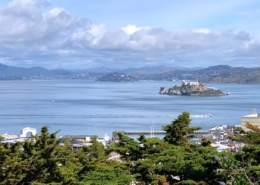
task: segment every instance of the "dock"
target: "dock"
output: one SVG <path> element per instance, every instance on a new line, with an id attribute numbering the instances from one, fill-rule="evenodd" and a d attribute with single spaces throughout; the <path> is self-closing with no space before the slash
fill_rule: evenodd
<path id="1" fill-rule="evenodd" d="M 131 136 L 136 135 L 153 135 L 151 136 L 158 135 L 165 135 L 166 133 L 166 131 L 114 131 L 112 137 L 112 141 L 118 141 L 119 139 L 118 134 L 117 136 L 117 132 L 121 132 L 122 134 Z M 210 132 L 208 131 L 195 131 L 191 134 L 193 135 L 197 138 L 201 138 L 206 135 L 210 134 Z"/>
<path id="2" fill-rule="evenodd" d="M 126 135 L 152 135 L 150 134 L 157 135 L 165 135 L 166 133 L 166 131 L 151 131 L 153 132 L 149 131 L 117 131 L 120 132 Z M 209 134 L 209 131 L 195 131 L 191 134 L 196 135 L 204 135 Z"/>
<path id="3" fill-rule="evenodd" d="M 152 131 L 154 132 L 148 131 L 122 131 L 123 134 L 128 135 L 151 135 L 151 133 L 154 135 L 165 135 L 166 131 Z"/>

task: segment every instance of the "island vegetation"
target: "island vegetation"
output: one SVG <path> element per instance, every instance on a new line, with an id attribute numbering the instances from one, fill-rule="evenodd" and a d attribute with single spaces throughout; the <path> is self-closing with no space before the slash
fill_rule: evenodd
<path id="1" fill-rule="evenodd" d="M 92 145 L 83 147 L 76 150 L 72 150 L 69 139 L 65 141 L 64 146 L 60 145 L 61 139 L 56 138 L 57 132 L 49 134 L 47 126 L 42 127 L 40 135 L 36 135 L 26 141 L 13 144 L 0 144 L 0 185 L 41 185 L 45 184 L 54 185 L 128 185 L 132 184 L 149 185 L 171 185 L 173 184 L 184 185 L 257 185 L 260 181 L 260 132 L 250 132 L 241 134 L 232 139 L 239 140 L 246 144 L 239 153 L 223 152 L 219 152 L 213 147 L 211 147 L 209 140 L 202 140 L 201 145 L 189 143 L 189 139 L 193 137 L 192 132 L 199 129 L 198 127 L 190 127 L 191 120 L 188 112 L 184 112 L 169 124 L 162 128 L 167 133 L 163 139 L 155 138 L 147 138 L 142 135 L 136 140 L 118 132 L 119 142 L 113 143 L 106 148 L 98 141 L 96 137 L 92 140 Z M 120 154 L 120 159 L 116 160 L 112 160 L 108 155 L 112 153 L 116 153 Z"/>
<path id="2" fill-rule="evenodd" d="M 221 96 L 226 95 L 226 94 L 219 90 L 215 88 L 209 88 L 205 85 L 197 81 L 195 82 L 187 82 L 183 81 L 182 84 L 183 85 L 175 85 L 174 87 L 170 88 L 165 87 L 161 87 L 159 92 L 160 94 L 175 95 L 194 96 Z"/>

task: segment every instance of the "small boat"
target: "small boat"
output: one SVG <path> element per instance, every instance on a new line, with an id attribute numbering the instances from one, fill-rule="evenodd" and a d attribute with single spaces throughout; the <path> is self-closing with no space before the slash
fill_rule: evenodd
<path id="1" fill-rule="evenodd" d="M 230 92 L 227 92 L 226 95 L 230 95 Z"/>
<path id="2" fill-rule="evenodd" d="M 206 114 L 206 117 L 212 117 L 212 115 L 210 114 Z"/>

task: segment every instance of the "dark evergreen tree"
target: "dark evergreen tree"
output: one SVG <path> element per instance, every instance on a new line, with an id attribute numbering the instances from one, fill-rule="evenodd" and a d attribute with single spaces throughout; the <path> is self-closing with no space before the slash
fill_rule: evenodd
<path id="1" fill-rule="evenodd" d="M 142 135 L 136 140 L 118 132 L 119 143 L 113 143 L 105 149 L 102 143 L 98 142 L 96 136 L 92 141 L 90 146 L 72 150 L 71 142 L 67 140 L 61 146 L 61 140 L 56 138 L 57 132 L 49 134 L 47 126 L 42 128 L 40 135 L 36 135 L 22 143 L 8 144 L 0 144 L 0 185 L 11 185 L 15 184 L 22 185 L 41 185 L 45 184 L 58 185 L 67 185 L 80 184 L 84 185 L 105 184 L 115 184 L 124 185 L 133 182 L 143 185 L 149 184 L 154 185 L 168 185 L 172 184 L 201 185 L 227 184 L 238 185 L 256 185 L 260 183 L 260 149 L 259 145 L 260 141 L 260 133 L 249 132 L 232 138 L 246 143 L 246 146 L 237 155 L 230 152 L 217 152 L 216 149 L 210 146 L 211 142 L 205 139 L 201 141 L 201 145 L 190 144 L 189 139 L 193 137 L 192 132 L 199 129 L 199 127 L 190 127 L 190 122 L 189 113 L 184 112 L 170 124 L 163 127 L 166 132 L 164 139 L 154 138 L 147 138 Z M 121 160 L 112 160 L 108 158 L 108 154 L 113 151 L 121 154 Z"/>
<path id="2" fill-rule="evenodd" d="M 163 140 L 171 144 L 176 145 L 184 145 L 188 143 L 189 139 L 193 138 L 195 136 L 191 134 L 197 130 L 202 129 L 199 127 L 190 127 L 191 119 L 190 120 L 190 115 L 188 112 L 184 112 L 180 115 L 179 115 L 177 119 L 176 119 L 170 124 L 163 127 L 163 130 L 166 131 L 166 134 Z"/>

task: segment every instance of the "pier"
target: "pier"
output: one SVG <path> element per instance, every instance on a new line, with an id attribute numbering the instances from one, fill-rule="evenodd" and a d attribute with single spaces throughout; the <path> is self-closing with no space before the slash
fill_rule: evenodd
<path id="1" fill-rule="evenodd" d="M 118 134 L 117 136 L 117 132 L 121 132 L 122 134 L 129 135 L 152 135 L 150 136 L 159 135 L 165 135 L 166 133 L 166 131 L 115 131 L 113 132 L 112 141 L 118 141 L 119 139 Z M 208 131 L 195 131 L 191 134 L 193 135 L 197 138 L 201 138 L 206 135 L 210 134 L 210 132 Z"/>
<path id="2" fill-rule="evenodd" d="M 126 135 L 152 135 L 150 134 L 155 135 L 165 135 L 166 133 L 166 131 L 117 131 L 120 132 Z M 209 134 L 209 131 L 195 131 L 191 134 L 196 135 L 204 135 Z"/>
<path id="3" fill-rule="evenodd" d="M 163 135 L 167 132 L 165 131 L 152 131 L 154 132 L 148 131 L 122 131 L 123 134 L 128 135 L 152 135 L 150 134 L 157 135 Z"/>

